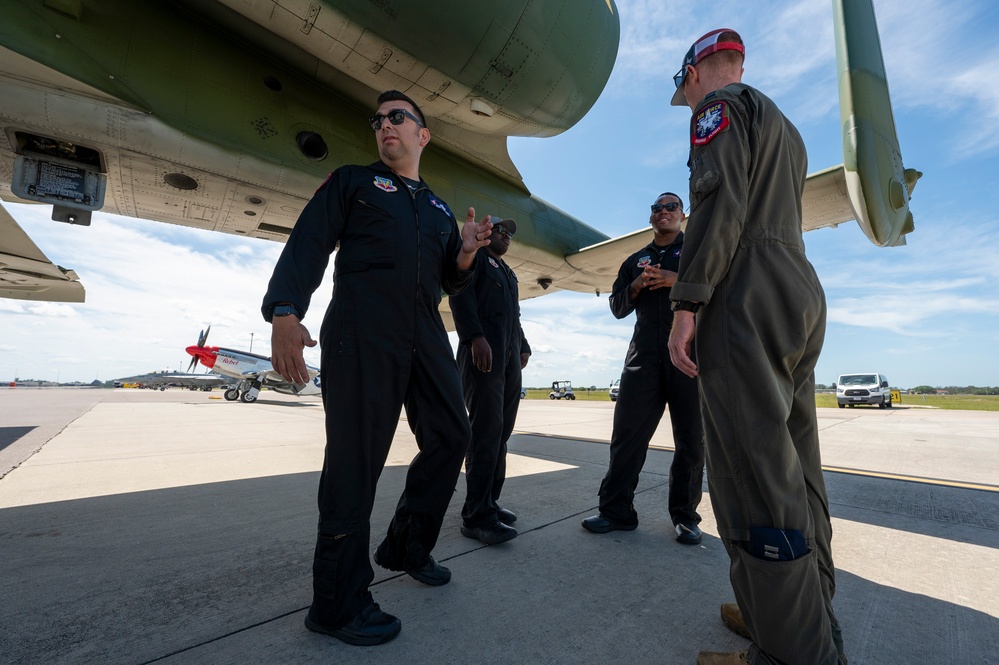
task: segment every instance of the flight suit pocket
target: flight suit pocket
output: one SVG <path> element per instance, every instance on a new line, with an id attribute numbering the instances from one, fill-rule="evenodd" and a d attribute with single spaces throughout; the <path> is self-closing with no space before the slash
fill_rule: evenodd
<path id="1" fill-rule="evenodd" d="M 720 173 L 714 155 L 708 150 L 701 149 L 691 159 L 691 170 L 689 187 L 691 200 L 690 204 L 692 210 L 719 187 L 720 181 Z"/>
<path id="2" fill-rule="evenodd" d="M 349 356 L 357 354 L 356 335 L 356 320 L 350 291 L 346 280 L 339 275 L 336 280 L 332 302 L 322 325 L 321 338 L 325 347 L 327 338 L 331 343 L 324 351 L 333 353 L 338 356 Z"/>
<path id="3" fill-rule="evenodd" d="M 386 211 L 373 203 L 363 199 L 357 199 L 357 203 L 361 206 L 368 212 L 370 217 L 375 220 L 382 219 L 387 221 L 391 219 L 391 215 Z"/>

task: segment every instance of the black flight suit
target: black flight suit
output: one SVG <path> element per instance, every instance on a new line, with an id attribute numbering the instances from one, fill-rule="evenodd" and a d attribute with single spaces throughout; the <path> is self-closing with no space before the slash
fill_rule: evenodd
<path id="1" fill-rule="evenodd" d="M 695 509 L 701 500 L 704 462 L 704 445 L 696 379 L 687 377 L 671 363 L 667 344 L 673 319 L 669 288 L 642 289 L 635 301 L 630 298 L 629 288 L 647 265 L 658 265 L 665 270 L 677 272 L 684 240 L 682 231 L 670 245 L 661 248 L 653 242 L 623 261 L 609 299 L 611 311 L 617 319 L 622 319 L 635 311 L 636 323 L 621 378 L 618 398 L 615 408 L 608 471 L 600 486 L 600 514 L 616 522 L 637 525 L 638 517 L 633 505 L 634 494 L 647 456 L 648 445 L 658 426 L 668 402 L 675 448 L 674 458 L 670 468 L 668 509 L 673 523 L 699 523 L 701 519 Z"/>
<path id="2" fill-rule="evenodd" d="M 458 270 L 456 259 L 461 247 L 460 231 L 449 208 L 421 181 L 415 189 L 380 161 L 369 166 L 345 166 L 336 170 L 305 207 L 278 261 L 262 306 L 266 318 L 275 302 L 291 302 L 305 313 L 335 247 L 334 289 L 320 332 L 322 392 L 326 415 L 326 453 L 318 492 L 319 524 L 313 571 L 314 579 L 313 619 L 332 628 L 348 622 L 371 600 L 368 588 L 374 576 L 369 559 L 370 519 L 377 481 L 383 469 L 403 405 L 420 451 L 409 466 L 405 487 L 378 558 L 382 564 L 393 569 L 423 567 L 437 540 L 444 515 L 455 488 L 471 432 L 462 401 L 459 375 L 438 309 L 442 290 L 454 294 L 466 284 L 472 272 Z"/>
<path id="3" fill-rule="evenodd" d="M 519 406 L 522 383 L 521 353 L 532 353 L 521 328 L 517 277 L 503 260 L 492 255 L 486 246 L 478 251 L 471 285 L 449 301 L 459 339 L 457 361 L 461 372 L 465 401 L 471 422 L 472 436 L 465 462 L 467 494 L 462 513 L 463 523 L 470 528 L 497 524 L 497 503 L 505 480 L 507 443 L 514 427 Z M 472 360 L 471 341 L 484 336 L 492 351 L 492 370 L 485 373 L 477 369 Z"/>
<path id="4" fill-rule="evenodd" d="M 831 527 L 821 465 L 814 393 L 814 368 L 822 348 L 826 317 L 825 296 L 813 267 L 806 258 L 801 228 L 801 199 L 807 171 L 806 149 L 797 130 L 769 98 L 745 84 L 731 84 L 702 99 L 691 119 L 690 181 L 691 211 L 678 279 L 672 290 L 672 299 L 705 303 L 696 316 L 697 356 L 707 452 L 708 482 L 719 531 L 731 559 L 730 576 L 735 595 L 756 645 L 750 651 L 750 663 L 834 665 L 843 643 L 831 603 L 835 587 L 830 543 Z M 792 556 L 776 556 L 785 539 Z M 804 537 L 802 546 L 791 547 L 796 531 Z"/>

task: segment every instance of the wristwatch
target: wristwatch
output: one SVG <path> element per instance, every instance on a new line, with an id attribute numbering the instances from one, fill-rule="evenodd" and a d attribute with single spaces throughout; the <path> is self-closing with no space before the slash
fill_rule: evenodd
<path id="1" fill-rule="evenodd" d="M 272 318 L 277 317 L 281 317 L 290 315 L 294 315 L 301 320 L 303 316 L 299 309 L 295 305 L 289 304 L 281 304 L 275 306 L 272 311 Z"/>
<path id="2" fill-rule="evenodd" d="M 675 300 L 671 301 L 671 311 L 688 311 L 695 314 L 701 307 L 701 303 L 682 300 Z"/>

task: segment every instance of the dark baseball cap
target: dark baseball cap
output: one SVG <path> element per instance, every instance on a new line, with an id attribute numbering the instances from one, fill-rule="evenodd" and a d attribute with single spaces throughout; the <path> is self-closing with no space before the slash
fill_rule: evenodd
<path id="1" fill-rule="evenodd" d="M 722 50 L 735 50 L 745 55 L 745 49 L 742 43 L 730 41 L 719 41 L 719 35 L 728 32 L 739 33 L 728 28 L 714 30 L 704 35 L 694 42 L 686 54 L 680 69 L 674 77 L 676 90 L 671 100 L 671 106 L 688 106 L 683 87 L 687 73 L 687 65 L 693 66 L 709 55 Z"/>
<path id="2" fill-rule="evenodd" d="M 499 215 L 496 215 L 491 218 L 499 221 L 492 221 L 493 226 L 503 226 L 512 235 L 516 234 L 517 230 L 517 223 L 513 218 L 499 219 Z"/>

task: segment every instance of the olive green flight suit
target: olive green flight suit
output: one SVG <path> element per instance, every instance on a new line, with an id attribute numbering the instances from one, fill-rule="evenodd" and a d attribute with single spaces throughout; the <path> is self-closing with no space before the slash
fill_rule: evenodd
<path id="1" fill-rule="evenodd" d="M 814 370 L 824 339 L 826 308 L 821 284 L 805 255 L 801 229 L 801 199 L 808 161 L 800 134 L 769 98 L 746 84 L 732 84 L 706 96 L 691 118 L 690 183 L 691 212 L 677 279 L 670 298 L 704 303 L 696 318 L 696 342 L 710 494 L 720 533 L 731 560 L 730 577 L 734 592 L 756 646 L 749 652 L 750 662 L 795 665 L 835 665 L 843 644 L 831 603 L 835 587 L 829 512 L 821 466 L 814 396 Z M 809 551 L 793 560 L 772 561 L 750 554 L 750 530 L 753 526 L 801 531 Z"/>

